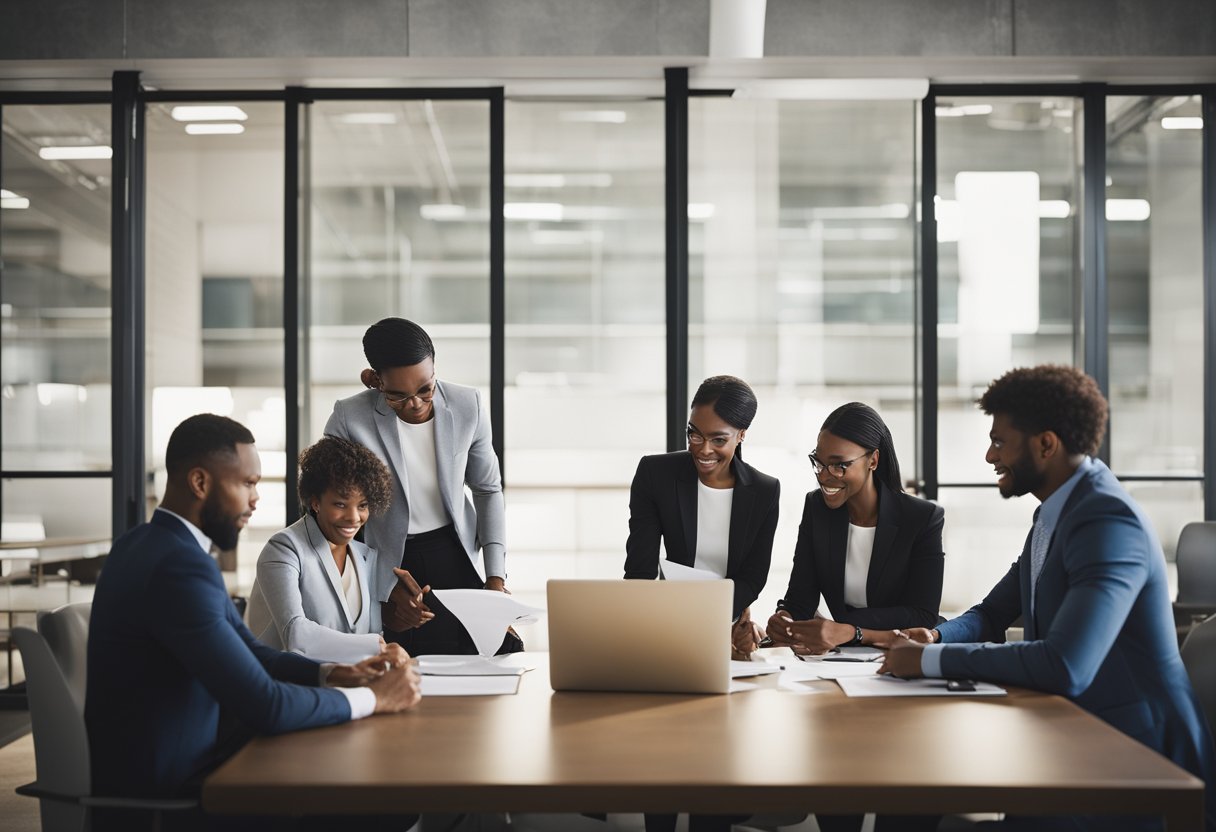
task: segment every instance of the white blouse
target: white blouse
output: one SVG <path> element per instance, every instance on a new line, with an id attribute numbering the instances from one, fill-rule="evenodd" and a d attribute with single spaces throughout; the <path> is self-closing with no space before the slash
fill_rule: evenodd
<path id="1" fill-rule="evenodd" d="M 860 527 L 849 523 L 844 585 L 844 600 L 847 605 L 854 608 L 867 608 L 866 586 L 876 531 L 876 527 Z"/>

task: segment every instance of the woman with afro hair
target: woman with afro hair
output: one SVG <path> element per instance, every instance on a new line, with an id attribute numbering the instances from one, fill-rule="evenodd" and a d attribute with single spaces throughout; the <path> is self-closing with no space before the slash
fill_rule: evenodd
<path id="1" fill-rule="evenodd" d="M 383 649 L 380 605 L 371 602 L 369 583 L 376 551 L 354 538 L 370 515 L 384 513 L 391 500 L 392 476 L 384 465 L 369 449 L 345 439 L 326 437 L 299 454 L 299 496 L 306 515 L 268 540 L 258 560 L 257 575 L 249 601 L 248 622 L 253 633 L 268 646 L 299 653 L 320 662 L 350 663 L 378 653 Z"/>

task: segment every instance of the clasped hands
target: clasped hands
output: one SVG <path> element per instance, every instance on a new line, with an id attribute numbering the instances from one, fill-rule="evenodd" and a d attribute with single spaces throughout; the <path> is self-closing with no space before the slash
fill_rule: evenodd
<path id="1" fill-rule="evenodd" d="M 820 617 L 796 621 L 786 610 L 778 610 L 769 620 L 767 628 L 768 637 L 774 646 L 788 646 L 798 655 L 820 655 L 852 640 L 855 634 L 854 626 Z M 885 630 L 863 630 L 864 642 L 870 646 L 894 651 L 904 647 L 933 643 L 932 631 L 924 628 Z M 919 670 L 919 649 L 915 649 L 917 668 Z"/>
<path id="2" fill-rule="evenodd" d="M 336 687 L 370 687 L 376 698 L 376 713 L 391 713 L 411 708 L 421 700 L 421 681 L 416 661 L 412 660 L 401 646 L 395 643 L 387 644 L 381 639 L 379 653 L 355 664 L 337 664 L 330 671 L 325 684 Z"/>
<path id="3" fill-rule="evenodd" d="M 393 568 L 398 581 L 391 592 L 388 601 L 383 604 L 382 615 L 384 625 L 386 629 L 398 632 L 421 627 L 436 616 L 423 601 L 424 595 L 432 590 L 430 585 L 421 588 L 409 571 L 401 568 Z M 507 593 L 503 577 L 491 576 L 485 583 L 484 589 Z"/>

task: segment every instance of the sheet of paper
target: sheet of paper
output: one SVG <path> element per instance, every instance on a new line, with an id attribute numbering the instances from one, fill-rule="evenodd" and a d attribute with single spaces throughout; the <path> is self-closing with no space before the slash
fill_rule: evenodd
<path id="1" fill-rule="evenodd" d="M 517 693 L 520 676 L 444 676 L 424 675 L 421 680 L 421 689 L 424 697 L 441 696 L 513 695 Z"/>
<path id="2" fill-rule="evenodd" d="M 354 638 L 349 634 L 318 627 L 310 635 L 309 657 L 318 661 L 345 664 L 355 664 L 378 653 L 376 638 L 367 636 Z"/>
<path id="3" fill-rule="evenodd" d="M 1006 694 L 1005 690 L 993 684 L 978 682 L 974 691 L 958 692 L 947 690 L 947 679 L 899 679 L 885 675 L 881 676 L 838 678 L 837 683 L 848 697 L 899 696 L 940 696 L 953 697 L 1002 696 Z"/>
<path id="4" fill-rule="evenodd" d="M 853 663 L 832 663 L 820 662 L 810 666 L 815 673 L 817 678 L 824 679 L 832 679 L 870 677 L 877 676 L 879 664 L 871 662 Z"/>
<path id="5" fill-rule="evenodd" d="M 710 571 L 687 566 L 661 558 L 660 562 L 660 571 L 664 579 L 675 581 L 699 581 L 722 580 L 722 577 Z"/>
<path id="6" fill-rule="evenodd" d="M 743 661 L 731 660 L 730 665 L 732 678 L 738 678 L 758 676 L 781 672 L 784 667 L 779 664 L 774 664 L 763 660 L 755 661 Z"/>
<path id="7" fill-rule="evenodd" d="M 533 668 L 519 665 L 508 665 L 500 661 L 499 657 L 487 658 L 479 656 L 459 655 L 440 655 L 435 654 L 418 657 L 418 668 L 420 673 L 424 675 L 455 676 L 517 676 Z"/>
<path id="8" fill-rule="evenodd" d="M 521 603 L 504 593 L 480 589 L 431 590 L 436 598 L 455 615 L 468 632 L 481 656 L 492 656 L 501 645 L 508 627 L 515 623 L 531 622 L 545 611 Z"/>

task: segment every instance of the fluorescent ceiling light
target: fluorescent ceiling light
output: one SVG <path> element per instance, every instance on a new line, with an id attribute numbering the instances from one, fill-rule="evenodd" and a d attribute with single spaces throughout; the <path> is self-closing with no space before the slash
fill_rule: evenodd
<path id="1" fill-rule="evenodd" d="M 714 216 L 715 210 L 715 205 L 711 203 L 688 203 L 688 220 L 704 221 Z"/>
<path id="2" fill-rule="evenodd" d="M 187 105 L 172 107 L 171 116 L 175 121 L 247 121 L 247 114 L 239 107 L 231 105 Z"/>
<path id="3" fill-rule="evenodd" d="M 356 113 L 348 113 L 338 116 L 337 121 L 344 124 L 359 125 L 393 125 L 399 122 L 395 113 L 387 112 L 358 112 Z"/>
<path id="4" fill-rule="evenodd" d="M 442 203 L 420 205 L 420 214 L 423 219 L 434 221 L 453 221 L 463 219 L 466 215 L 466 208 L 463 204 Z"/>
<path id="5" fill-rule="evenodd" d="M 613 180 L 610 173 L 584 173 L 562 174 L 532 173 L 505 174 L 504 181 L 506 187 L 519 188 L 595 187 L 600 188 L 611 187 Z"/>
<path id="6" fill-rule="evenodd" d="M 1149 202 L 1143 199 L 1106 199 L 1106 219 L 1113 222 L 1118 221 L 1146 221 L 1150 216 L 1151 211 Z"/>
<path id="7" fill-rule="evenodd" d="M 561 222 L 564 212 L 563 205 L 559 203 L 505 203 L 504 208 L 504 218 L 510 220 L 532 220 Z"/>
<path id="8" fill-rule="evenodd" d="M 245 128 L 244 125 L 237 123 L 190 123 L 185 126 L 186 133 L 193 135 L 240 134 L 244 132 Z"/>
<path id="9" fill-rule="evenodd" d="M 922 100 L 928 92 L 929 82 L 927 78 L 810 79 L 756 79 L 743 82 L 736 86 L 732 97 L 747 98 L 797 100 Z"/>
<path id="10" fill-rule="evenodd" d="M 560 114 L 559 119 L 564 122 L 579 123 L 602 123 L 621 124 L 627 122 L 627 112 L 619 110 L 566 110 Z"/>
<path id="11" fill-rule="evenodd" d="M 986 104 L 972 104 L 968 105 L 948 106 L 935 106 L 935 116 L 948 118 L 957 117 L 987 115 L 991 114 L 993 110 L 992 105 Z"/>
<path id="12" fill-rule="evenodd" d="M 14 198 L 18 196 L 16 193 L 6 189 L 0 189 L 0 198 Z"/>
<path id="13" fill-rule="evenodd" d="M 1161 125 L 1163 129 L 1170 130 L 1203 130 L 1203 121 L 1202 117 L 1186 117 L 1168 116 L 1161 119 Z"/>
<path id="14" fill-rule="evenodd" d="M 89 145 L 87 146 L 71 146 L 43 147 L 39 149 L 39 157 L 45 160 L 73 160 L 96 159 L 112 159 L 112 147 L 102 145 Z"/>
<path id="15" fill-rule="evenodd" d="M 815 220 L 858 220 L 881 219 L 906 219 L 909 215 L 909 205 L 902 203 L 890 203 L 877 206 L 830 206 L 810 208 L 808 212 L 809 218 Z"/>
<path id="16" fill-rule="evenodd" d="M 1040 218 L 1059 219 L 1068 218 L 1071 214 L 1071 204 L 1066 200 L 1040 200 L 1039 205 L 1038 214 Z"/>
<path id="17" fill-rule="evenodd" d="M 29 208 L 30 202 L 28 198 L 22 197 L 8 190 L 0 190 L 0 209 L 6 209 L 21 210 Z"/>

